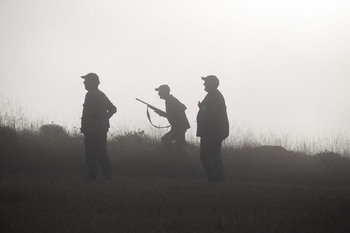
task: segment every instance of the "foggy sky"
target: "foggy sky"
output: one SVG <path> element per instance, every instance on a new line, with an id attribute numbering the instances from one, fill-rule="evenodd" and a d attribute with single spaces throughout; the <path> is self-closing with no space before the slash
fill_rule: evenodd
<path id="1" fill-rule="evenodd" d="M 112 118 L 112 128 L 116 130 L 122 128 L 141 129 L 149 126 L 145 114 L 145 107 L 135 101 L 136 97 L 164 109 L 164 103 L 153 89 L 162 84 L 168 84 L 173 95 L 188 107 L 187 114 L 193 130 L 196 126 L 195 121 L 197 102 L 205 96 L 201 76 L 216 74 L 220 80 L 220 89 L 225 97 L 232 128 L 241 125 L 258 131 L 266 129 L 273 131 L 319 133 L 350 130 L 349 88 L 350 84 L 350 2 L 345 0 L 296 0 L 292 1 L 270 0 L 205 1 L 185 0 L 170 1 L 158 0 L 121 0 L 117 1 L 97 0 L 30 0 L 0 0 L 0 94 L 23 105 L 29 115 L 64 125 L 79 125 L 85 90 L 80 76 L 92 72 L 98 73 L 101 80 L 100 88 L 118 108 L 118 113 Z M 154 114 L 154 121 L 164 123 Z"/>

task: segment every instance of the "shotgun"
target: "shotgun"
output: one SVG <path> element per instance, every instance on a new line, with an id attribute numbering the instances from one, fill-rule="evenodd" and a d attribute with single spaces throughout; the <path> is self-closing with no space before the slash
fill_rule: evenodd
<path id="1" fill-rule="evenodd" d="M 158 115 L 166 117 L 166 112 L 163 111 L 143 101 L 137 98 L 136 99 L 136 100 L 146 105 L 147 105 L 147 107 L 155 111 Z"/>

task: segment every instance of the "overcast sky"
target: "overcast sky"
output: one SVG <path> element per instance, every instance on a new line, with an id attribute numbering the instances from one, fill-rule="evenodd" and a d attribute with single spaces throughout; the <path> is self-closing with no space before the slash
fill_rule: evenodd
<path id="1" fill-rule="evenodd" d="M 350 131 L 350 1 L 342 0 L 159 0 L 0 0 L 0 93 L 7 98 L 21 104 L 29 115 L 65 125 L 79 125 L 85 90 L 80 76 L 92 72 L 98 73 L 101 80 L 100 88 L 118 108 L 118 113 L 112 120 L 112 129 L 127 128 L 134 129 L 148 126 L 144 106 L 134 100 L 137 97 L 164 109 L 164 103 L 153 89 L 161 84 L 169 84 L 173 95 L 188 107 L 187 112 L 192 128 L 196 127 L 195 121 L 197 102 L 205 96 L 201 76 L 215 74 L 220 80 L 220 89 L 225 97 L 232 128 L 243 124 L 248 129 L 306 133 L 337 131 Z M 154 114 L 155 123 L 160 119 Z"/>

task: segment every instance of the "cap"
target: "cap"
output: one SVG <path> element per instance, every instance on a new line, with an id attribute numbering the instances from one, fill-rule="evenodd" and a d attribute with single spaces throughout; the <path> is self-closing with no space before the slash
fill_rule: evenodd
<path id="1" fill-rule="evenodd" d="M 170 92 L 170 89 L 168 85 L 164 84 L 165 85 L 162 85 L 157 88 L 154 89 L 157 91 L 163 91 Z"/>
<path id="2" fill-rule="evenodd" d="M 201 77 L 206 83 L 211 84 L 217 87 L 219 86 L 219 79 L 214 75 L 209 75 L 205 77 Z"/>
<path id="3" fill-rule="evenodd" d="M 100 83 L 98 75 L 94 73 L 88 73 L 87 75 L 83 76 L 80 77 L 86 80 L 90 80 L 96 82 L 98 84 Z"/>

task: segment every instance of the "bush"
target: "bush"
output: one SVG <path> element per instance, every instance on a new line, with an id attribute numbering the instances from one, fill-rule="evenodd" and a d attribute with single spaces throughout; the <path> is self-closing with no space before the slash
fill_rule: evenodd
<path id="1" fill-rule="evenodd" d="M 13 129 L 7 126 L 0 126 L 0 153 L 2 156 L 6 156 L 7 154 L 12 153 L 16 151 L 18 147 L 18 137 L 17 132 Z"/>
<path id="2" fill-rule="evenodd" d="M 222 154 L 227 180 L 238 182 L 250 182 L 307 185 L 329 185 L 350 186 L 350 159 L 335 153 L 327 151 L 310 156 L 305 153 L 289 151 L 279 146 L 266 146 L 235 148 L 224 146 Z M 2 173 L 19 174 L 42 174 L 56 176 L 76 174 L 84 176 L 86 167 L 83 135 L 79 134 L 69 135 L 61 126 L 50 125 L 40 127 L 39 131 L 27 130 L 16 131 L 12 128 L 0 127 L 1 158 L 0 168 Z M 154 177 L 192 179 L 205 179 L 199 156 L 199 145 L 188 143 L 188 156 L 179 156 L 172 150 L 167 150 L 162 146 L 160 139 L 147 135 L 142 131 L 133 131 L 122 134 L 109 136 L 107 147 L 115 176 Z"/>
<path id="3" fill-rule="evenodd" d="M 39 129 L 40 136 L 41 135 L 45 137 L 60 138 L 67 137 L 68 135 L 66 131 L 62 126 L 54 124 L 48 124 L 46 125 L 42 125 Z"/>

